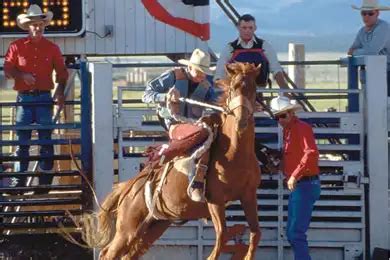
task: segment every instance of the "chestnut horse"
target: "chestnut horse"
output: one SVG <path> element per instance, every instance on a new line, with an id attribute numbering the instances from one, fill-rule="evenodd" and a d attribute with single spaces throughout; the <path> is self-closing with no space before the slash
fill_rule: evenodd
<path id="1" fill-rule="evenodd" d="M 218 86 L 224 89 L 223 103 L 226 109 L 226 113 L 213 114 L 201 120 L 217 129 L 216 137 L 210 149 L 210 160 L 207 176 L 206 193 L 207 203 L 193 202 L 187 195 L 188 177 L 173 168 L 169 170 L 155 205 L 156 218 L 151 218 L 146 204 L 145 193 L 145 184 L 152 170 L 149 165 L 134 178 L 126 182 L 118 184 L 106 198 L 98 215 L 98 226 L 94 227 L 90 222 L 84 223 L 84 230 L 96 231 L 85 235 L 88 246 L 103 248 L 100 255 L 102 260 L 115 259 L 138 259 L 164 232 L 175 221 L 190 220 L 211 217 L 216 232 L 216 242 L 213 250 L 208 259 L 218 259 L 226 239 L 225 204 L 230 201 L 240 200 L 243 209 L 250 229 L 250 238 L 248 250 L 245 259 L 254 259 L 256 250 L 261 236 L 257 212 L 257 199 L 256 192 L 261 180 L 259 164 L 254 151 L 254 119 L 253 114 L 255 106 L 256 90 L 255 80 L 260 70 L 260 66 L 256 67 L 252 64 L 236 63 L 227 65 L 227 79 L 218 82 Z M 155 169 L 156 173 L 153 182 L 155 188 L 161 178 L 164 166 Z M 115 219 L 116 228 L 112 226 Z"/>

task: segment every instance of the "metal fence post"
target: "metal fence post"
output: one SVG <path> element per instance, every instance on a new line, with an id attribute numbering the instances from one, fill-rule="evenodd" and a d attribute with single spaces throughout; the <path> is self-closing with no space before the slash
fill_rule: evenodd
<path id="1" fill-rule="evenodd" d="M 113 165 L 114 155 L 113 130 L 113 117 L 112 104 L 113 100 L 112 81 L 112 65 L 109 63 L 90 63 L 89 70 L 91 73 L 92 99 L 92 131 L 93 175 L 94 187 L 99 201 L 102 201 L 109 192 L 111 192 L 114 180 L 114 176 L 113 173 L 114 169 Z"/>
<path id="2" fill-rule="evenodd" d="M 359 84 L 358 83 L 358 66 L 354 63 L 355 58 L 349 56 L 348 61 L 348 89 L 358 89 Z M 348 94 L 348 112 L 358 112 L 359 110 L 359 101 L 358 94 Z"/>
<path id="3" fill-rule="evenodd" d="M 387 123 L 387 84 L 386 75 L 387 65 L 385 56 L 365 56 L 366 72 L 366 106 L 367 144 L 367 165 L 369 176 L 369 202 L 368 206 L 369 214 L 369 235 L 370 239 L 369 248 L 371 255 L 375 247 L 388 248 L 390 243 L 389 235 L 386 229 L 388 225 L 388 192 L 388 144 L 387 140 L 388 136 Z"/>
<path id="4" fill-rule="evenodd" d="M 83 169 L 89 172 L 92 168 L 92 152 L 91 154 L 92 149 L 92 145 L 91 122 L 91 87 L 89 77 L 89 73 L 87 69 L 87 65 L 85 61 L 82 61 L 80 65 L 81 81 L 81 120 L 82 124 L 81 129 L 81 152 L 82 150 L 81 156 Z"/>
<path id="5" fill-rule="evenodd" d="M 91 112 L 91 87 L 89 78 L 89 74 L 86 61 L 81 61 L 80 66 L 81 92 L 81 165 L 83 170 L 87 175 L 89 180 L 92 180 L 92 147 Z M 83 188 L 83 199 L 86 209 L 90 209 L 92 207 L 91 203 L 91 199 L 88 195 L 87 189 Z"/>

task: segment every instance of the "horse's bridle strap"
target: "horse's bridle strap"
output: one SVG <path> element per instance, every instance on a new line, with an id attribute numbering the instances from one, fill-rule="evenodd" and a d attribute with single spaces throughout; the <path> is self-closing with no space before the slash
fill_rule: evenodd
<path id="1" fill-rule="evenodd" d="M 228 104 L 228 108 L 231 112 L 232 111 L 237 108 L 241 106 L 246 107 L 251 115 L 253 112 L 253 107 L 250 101 L 244 96 L 240 95 L 233 98 Z"/>

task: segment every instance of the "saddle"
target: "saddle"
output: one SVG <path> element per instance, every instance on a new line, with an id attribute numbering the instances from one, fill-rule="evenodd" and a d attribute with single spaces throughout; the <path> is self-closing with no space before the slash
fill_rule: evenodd
<path id="1" fill-rule="evenodd" d="M 162 160 L 161 163 L 167 162 L 178 156 L 189 156 L 193 150 L 206 141 L 209 135 L 207 130 L 201 126 L 193 124 L 180 124 L 175 127 L 171 134 L 171 138 L 168 144 L 166 144 L 155 146 L 151 146 L 146 149 L 145 154 L 148 158 L 149 162 L 154 162 L 158 160 Z"/>

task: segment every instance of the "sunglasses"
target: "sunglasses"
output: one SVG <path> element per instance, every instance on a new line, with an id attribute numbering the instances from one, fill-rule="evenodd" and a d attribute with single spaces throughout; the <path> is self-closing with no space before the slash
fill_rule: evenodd
<path id="1" fill-rule="evenodd" d="M 275 120 L 279 121 L 277 120 L 281 119 L 285 119 L 287 116 L 287 114 L 282 114 L 280 115 L 275 115 Z"/>
<path id="2" fill-rule="evenodd" d="M 375 15 L 375 12 L 369 11 L 362 11 L 361 14 L 363 16 L 371 16 Z"/>

